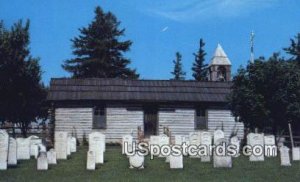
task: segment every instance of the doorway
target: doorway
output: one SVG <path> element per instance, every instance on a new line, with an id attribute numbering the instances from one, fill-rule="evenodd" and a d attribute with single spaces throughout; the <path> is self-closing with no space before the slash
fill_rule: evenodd
<path id="1" fill-rule="evenodd" d="M 157 107 L 145 107 L 144 110 L 144 133 L 145 137 L 148 137 L 152 135 L 156 135 L 158 130 L 158 111 Z"/>

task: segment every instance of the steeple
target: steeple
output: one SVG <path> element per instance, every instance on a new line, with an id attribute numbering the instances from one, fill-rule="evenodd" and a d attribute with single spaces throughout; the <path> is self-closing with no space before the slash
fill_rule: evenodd
<path id="1" fill-rule="evenodd" d="M 215 50 L 213 57 L 211 60 L 210 66 L 211 65 L 231 65 L 231 63 L 223 49 L 221 45 L 219 44 L 218 44 L 216 49 Z"/>
<path id="2" fill-rule="evenodd" d="M 208 79 L 211 81 L 230 81 L 231 79 L 231 63 L 225 52 L 220 44 L 218 44 L 213 56 L 209 65 L 209 74 Z"/>

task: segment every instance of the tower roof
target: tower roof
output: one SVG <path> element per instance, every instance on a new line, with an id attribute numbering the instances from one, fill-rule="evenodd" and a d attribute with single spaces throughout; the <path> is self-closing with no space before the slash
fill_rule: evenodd
<path id="1" fill-rule="evenodd" d="M 223 49 L 220 44 L 218 44 L 214 54 L 211 60 L 210 66 L 211 65 L 231 65 L 231 63 Z"/>

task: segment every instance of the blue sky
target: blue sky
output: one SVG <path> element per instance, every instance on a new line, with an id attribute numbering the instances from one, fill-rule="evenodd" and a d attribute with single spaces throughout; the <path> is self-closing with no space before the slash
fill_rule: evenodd
<path id="1" fill-rule="evenodd" d="M 0 17 L 8 27 L 19 19 L 31 19 L 31 55 L 41 58 L 41 65 L 44 72 L 43 80 L 47 85 L 51 77 L 59 77 L 70 76 L 60 67 L 64 60 L 72 57 L 70 39 L 79 34 L 78 28 L 85 26 L 94 18 L 94 9 L 97 5 L 101 6 L 104 10 L 113 12 L 121 22 L 121 27 L 126 29 L 126 39 L 133 40 L 133 45 L 127 55 L 132 61 L 131 67 L 137 69 L 143 79 L 169 79 L 173 68 L 172 61 L 175 56 L 175 52 L 179 51 L 183 56 L 184 69 L 187 73 L 187 80 L 192 78 L 190 69 L 194 59 L 192 53 L 198 50 L 198 40 L 202 37 L 206 43 L 206 61 L 209 62 L 218 43 L 222 45 L 233 65 L 233 73 L 242 65 L 246 64 L 250 57 L 249 48 L 250 43 L 249 36 L 253 29 L 255 33 L 255 56 L 269 56 L 275 51 L 281 51 L 284 56 L 282 49 L 290 44 L 289 39 L 295 36 L 300 30 L 300 1 L 296 0 L 188 0 L 163 0 L 159 1 L 147 0 L 76 0 L 72 1 L 62 0 L 43 1 L 35 0 L 14 0 L 8 1 L 0 0 Z"/>

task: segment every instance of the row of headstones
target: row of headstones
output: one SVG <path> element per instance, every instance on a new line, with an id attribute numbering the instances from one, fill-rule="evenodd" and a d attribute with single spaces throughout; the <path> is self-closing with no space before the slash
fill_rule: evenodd
<path id="1" fill-rule="evenodd" d="M 33 156 L 37 161 L 37 170 L 48 170 L 48 164 L 57 164 L 56 159 L 60 159 L 55 150 L 51 149 L 47 152 L 46 147 L 42 143 L 42 139 L 36 136 L 31 136 L 27 138 L 15 138 L 9 137 L 8 133 L 4 130 L 0 130 L 0 170 L 6 170 L 8 166 L 16 166 L 19 160 L 29 160 Z M 73 137 L 68 137 L 65 145 L 70 149 L 68 153 L 69 155 L 73 152 L 76 152 L 76 139 Z M 60 152 L 60 147 L 56 149 Z"/>
<path id="2" fill-rule="evenodd" d="M 222 143 L 227 143 L 223 130 L 215 130 L 212 138 L 211 132 L 194 132 L 190 133 L 188 137 L 187 136 L 175 135 L 175 145 L 181 145 L 185 143 L 188 145 L 204 145 L 208 146 L 212 145 L 213 140 L 214 145 L 218 145 Z M 264 147 L 265 145 L 272 146 L 276 146 L 275 136 L 271 135 L 265 136 L 262 134 L 250 133 L 247 137 L 247 144 L 253 147 L 254 146 L 259 145 Z M 227 168 L 232 168 L 232 157 L 230 156 L 227 155 L 223 156 L 215 155 L 215 152 L 213 152 L 213 166 L 216 168 L 222 167 Z M 183 150 L 182 155 L 176 156 L 171 155 L 166 158 L 166 162 L 170 162 L 170 168 L 183 168 L 183 156 L 189 155 Z M 143 168 L 144 160 L 144 156 L 136 154 L 128 156 L 129 158 L 130 168 Z M 154 144 L 160 146 L 166 145 L 170 145 L 169 141 L 169 137 L 165 135 L 159 136 L 150 136 L 150 140 L 149 144 Z M 280 153 L 281 163 L 282 166 L 287 166 L 291 165 L 289 155 L 289 149 L 285 146 L 281 146 L 279 149 Z M 127 148 L 135 148 L 131 145 L 133 142 L 133 138 L 130 134 L 122 137 L 122 154 L 125 154 L 125 150 L 124 145 L 126 141 L 127 145 L 128 143 Z M 250 155 L 249 160 L 252 161 L 264 161 L 264 155 L 267 157 L 277 157 L 277 147 L 275 154 L 270 153 L 266 153 L 260 156 Z M 241 142 L 237 136 L 233 136 L 235 137 L 231 137 L 229 143 L 236 146 L 237 155 L 232 156 L 235 157 L 240 156 L 240 144 Z M 293 160 L 300 160 L 300 148 L 293 148 Z M 210 155 L 204 156 L 189 156 L 192 157 L 196 157 L 201 158 L 201 162 L 211 162 Z"/>
<path id="3" fill-rule="evenodd" d="M 249 133 L 247 136 L 247 144 L 251 146 L 276 146 L 275 136 L 273 135 L 264 136 L 264 134 L 262 133 Z M 282 143 L 281 142 L 277 144 L 278 150 L 279 148 L 280 156 L 281 166 L 291 166 L 290 149 Z M 249 160 L 252 161 L 264 161 L 264 157 L 266 156 L 269 157 L 273 157 L 277 156 L 277 147 L 275 151 L 274 149 L 275 154 L 270 156 L 269 156 L 267 152 L 267 155 L 261 155 L 257 156 L 253 155 L 250 155 Z M 300 161 L 300 147 L 294 147 L 292 150 L 292 157 L 293 161 Z"/>
<path id="4" fill-rule="evenodd" d="M 40 151 L 39 156 L 37 159 L 37 170 L 48 170 L 48 165 L 53 164 L 57 164 L 57 159 L 66 159 L 73 153 L 77 151 L 77 145 L 76 138 L 74 137 L 68 136 L 68 132 L 56 132 L 55 135 L 55 139 L 54 137 L 55 142 L 54 149 L 51 149 L 47 152 L 41 152 Z"/>

